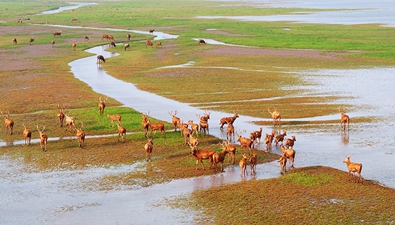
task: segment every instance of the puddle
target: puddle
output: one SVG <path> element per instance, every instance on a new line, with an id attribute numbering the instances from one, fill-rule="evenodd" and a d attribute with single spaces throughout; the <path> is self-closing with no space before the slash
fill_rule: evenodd
<path id="1" fill-rule="evenodd" d="M 39 14 L 53 14 L 58 13 L 64 11 L 66 11 L 79 8 L 81 7 L 88 6 L 97 5 L 97 3 L 77 3 L 69 2 L 67 3 L 71 5 L 69 6 L 63 6 L 53 10 L 44 11 Z"/>

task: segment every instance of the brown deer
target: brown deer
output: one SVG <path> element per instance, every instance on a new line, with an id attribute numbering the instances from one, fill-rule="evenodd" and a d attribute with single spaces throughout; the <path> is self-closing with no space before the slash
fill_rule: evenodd
<path id="1" fill-rule="evenodd" d="M 154 31 L 154 29 L 150 29 L 149 32 L 150 33 L 152 34 Z"/>
<path id="2" fill-rule="evenodd" d="M 182 129 L 182 134 L 184 138 L 185 141 L 184 142 L 186 146 L 189 142 L 189 139 L 192 133 L 192 129 L 191 131 L 189 128 L 186 128 Z"/>
<path id="3" fill-rule="evenodd" d="M 146 42 L 145 47 L 146 45 L 146 49 L 148 45 L 149 46 L 153 47 L 153 43 L 149 40 L 151 39 L 147 39 Z"/>
<path id="4" fill-rule="evenodd" d="M 243 154 L 242 157 L 242 158 L 239 162 L 240 170 L 241 168 L 240 175 L 243 177 L 247 175 L 248 175 L 247 166 L 247 156 Z"/>
<path id="5" fill-rule="evenodd" d="M 118 121 L 117 126 L 118 136 L 118 140 L 119 142 L 119 137 L 122 137 L 122 142 L 124 143 L 125 141 L 126 131 L 125 127 L 122 126 L 120 121 L 119 123 Z"/>
<path id="6" fill-rule="evenodd" d="M 8 110 L 8 115 L 4 115 L 2 111 L 1 113 L 4 118 L 5 123 L 6 133 L 7 135 L 8 130 L 10 131 L 10 135 L 14 134 L 13 133 L 14 121 L 10 118 L 10 114 Z"/>
<path id="7" fill-rule="evenodd" d="M 283 142 L 286 135 L 286 130 L 283 130 L 283 133 L 276 136 L 275 137 L 276 147 L 278 146 L 279 142 Z"/>
<path id="8" fill-rule="evenodd" d="M 61 128 L 62 126 L 63 128 L 63 123 L 65 116 L 64 111 L 64 107 L 62 108 L 60 108 L 59 103 L 57 107 L 59 111 L 58 112 L 57 117 Z"/>
<path id="9" fill-rule="evenodd" d="M 219 171 L 223 172 L 224 171 L 223 168 L 223 163 L 225 159 L 227 153 L 228 153 L 227 149 L 223 149 L 222 152 L 215 152 L 213 155 L 213 162 L 212 166 L 213 165 L 215 169 L 216 172 L 217 170 L 217 164 L 220 164 L 221 166 L 221 170 Z"/>
<path id="10" fill-rule="evenodd" d="M 145 151 L 146 153 L 147 161 L 149 162 L 151 161 L 151 157 L 153 149 L 154 142 L 153 144 L 153 139 L 149 138 L 147 143 L 144 146 Z"/>
<path id="11" fill-rule="evenodd" d="M 193 145 L 197 146 L 199 143 L 198 138 L 192 135 L 192 131 L 189 135 L 189 139 L 188 142 Z"/>
<path id="12" fill-rule="evenodd" d="M 102 39 L 107 39 L 108 41 L 108 34 L 102 34 L 101 39 L 104 40 Z"/>
<path id="13" fill-rule="evenodd" d="M 254 142 L 259 143 L 261 142 L 262 133 L 262 129 L 261 127 L 258 131 L 254 131 L 250 133 L 250 140 L 251 138 Z"/>
<path id="14" fill-rule="evenodd" d="M 84 40 L 89 41 L 89 37 L 85 35 L 84 38 Z"/>
<path id="15" fill-rule="evenodd" d="M 69 131 L 72 131 L 71 127 L 72 129 L 72 127 L 76 128 L 75 122 L 75 118 L 70 116 L 69 116 L 68 112 L 66 115 L 65 113 L 65 121 L 67 128 L 68 126 Z"/>
<path id="16" fill-rule="evenodd" d="M 176 131 L 177 127 L 180 127 L 178 126 L 182 123 L 181 122 L 180 118 L 176 116 L 178 112 L 179 111 L 175 110 L 174 114 L 173 111 L 172 111 L 167 112 L 172 116 L 172 123 L 174 127 L 174 131 Z"/>
<path id="17" fill-rule="evenodd" d="M 111 127 L 113 127 L 114 121 L 117 121 L 119 124 L 121 121 L 121 117 L 122 119 L 121 115 L 117 114 L 112 114 L 114 115 L 108 114 L 107 115 L 107 119 L 108 117 L 111 121 Z"/>
<path id="18" fill-rule="evenodd" d="M 71 22 L 75 22 L 79 19 L 76 18 L 73 18 L 72 17 Z"/>
<path id="19" fill-rule="evenodd" d="M 229 154 L 229 163 L 230 161 L 233 166 L 235 162 L 236 146 L 232 144 L 231 144 L 227 141 L 223 140 L 221 144 L 223 150 L 226 149 Z"/>
<path id="20" fill-rule="evenodd" d="M 199 39 L 198 42 L 199 46 L 201 44 L 206 44 L 205 40 L 201 39 Z"/>
<path id="21" fill-rule="evenodd" d="M 150 128 L 150 136 L 152 136 L 152 132 L 155 131 L 154 133 L 154 137 L 156 136 L 156 132 L 159 131 L 162 133 L 162 137 L 165 137 L 165 133 L 164 124 L 160 122 L 156 123 L 151 123 L 148 119 L 148 125 Z"/>
<path id="22" fill-rule="evenodd" d="M 24 136 L 25 141 L 25 145 L 30 145 L 31 139 L 31 134 L 32 134 L 29 128 L 23 124 L 24 128 L 23 134 Z"/>
<path id="23" fill-rule="evenodd" d="M 108 98 L 107 96 L 105 100 L 102 100 L 101 96 L 100 95 L 99 100 L 98 106 L 100 115 L 103 115 L 105 107 L 106 107 L 105 103 L 108 99 Z"/>
<path id="24" fill-rule="evenodd" d="M 291 168 L 294 168 L 294 164 L 295 156 L 296 153 L 294 149 L 289 149 L 285 148 L 282 144 L 280 147 L 281 147 L 282 156 L 283 156 L 290 160 L 291 164 L 292 162 Z"/>
<path id="25" fill-rule="evenodd" d="M 294 144 L 295 141 L 296 143 L 296 137 L 294 136 L 293 135 L 291 139 L 289 139 L 289 138 L 285 140 L 285 144 L 284 145 L 288 148 L 293 148 Z"/>
<path id="26" fill-rule="evenodd" d="M 232 124 L 234 123 L 234 121 L 240 116 L 236 113 L 234 113 L 233 117 L 225 117 L 220 119 L 220 124 L 219 122 L 220 128 L 221 129 L 223 129 L 223 126 L 226 124 L 228 124 L 228 122 Z"/>
<path id="27" fill-rule="evenodd" d="M 40 143 L 41 148 L 45 153 L 47 150 L 46 148 L 47 144 L 48 136 L 44 133 L 45 127 L 43 124 L 43 128 L 44 129 L 40 130 L 37 124 L 37 130 L 39 131 Z"/>
<path id="28" fill-rule="evenodd" d="M 124 44 L 124 47 L 123 47 L 125 51 L 130 47 L 130 44 Z"/>
<path id="29" fill-rule="evenodd" d="M 81 127 L 80 128 L 76 128 L 76 136 L 78 140 L 79 144 L 79 148 L 84 148 L 85 134 L 85 132 L 83 130 L 84 126 L 82 122 L 81 124 Z"/>
<path id="30" fill-rule="evenodd" d="M 348 115 L 346 114 L 345 113 L 347 109 L 348 108 L 344 108 L 343 111 L 341 107 L 338 108 L 340 109 L 338 109 L 341 116 L 341 126 L 343 129 L 344 131 L 346 127 L 346 124 L 349 130 L 349 123 L 350 119 Z"/>
<path id="31" fill-rule="evenodd" d="M 192 135 L 195 134 L 196 136 L 197 138 L 198 136 L 199 128 L 199 124 L 197 124 L 193 123 L 193 120 L 188 120 L 188 123 L 191 127 L 192 131 Z"/>
<path id="32" fill-rule="evenodd" d="M 55 41 L 53 40 L 51 41 L 52 49 L 54 47 L 55 43 Z"/>
<path id="33" fill-rule="evenodd" d="M 29 44 L 32 45 L 33 41 L 34 43 L 35 38 L 30 38 L 29 40 Z"/>
<path id="34" fill-rule="evenodd" d="M 102 55 L 98 55 L 97 58 L 97 64 L 100 64 L 101 62 L 105 63 L 105 59 Z"/>
<path id="35" fill-rule="evenodd" d="M 360 181 L 363 182 L 361 174 L 362 168 L 362 164 L 353 162 L 350 161 L 350 156 L 346 156 L 345 160 L 342 162 L 347 164 L 348 173 L 349 177 L 350 175 L 354 177 L 354 181 L 355 179 L 355 173 L 358 173 L 358 177 L 356 181 Z"/>
<path id="36" fill-rule="evenodd" d="M 253 156 L 250 157 L 249 160 L 250 165 L 251 169 L 251 174 L 256 174 L 257 157 L 257 156 L 256 152 L 255 154 L 254 152 Z"/>
<path id="37" fill-rule="evenodd" d="M 252 140 L 248 138 L 242 137 L 242 134 L 246 132 L 245 131 L 244 129 L 243 131 L 239 133 L 240 132 L 236 132 L 237 136 L 238 136 L 238 140 L 236 141 L 240 142 L 241 148 L 241 149 L 246 148 L 248 148 L 250 156 L 252 153 L 253 142 Z"/>
<path id="38" fill-rule="evenodd" d="M 284 174 L 286 172 L 286 168 L 287 158 L 285 156 L 281 156 L 278 161 L 280 164 L 280 168 L 281 174 Z"/>
<path id="39" fill-rule="evenodd" d="M 264 139 L 266 151 L 270 152 L 272 149 L 271 135 L 267 134 L 266 133 L 265 139 Z"/>
<path id="40" fill-rule="evenodd" d="M 73 51 L 77 50 L 76 49 L 76 45 L 77 46 L 75 41 L 73 41 L 72 46 Z"/>
<path id="41" fill-rule="evenodd" d="M 206 133 L 209 134 L 209 125 L 208 121 L 210 118 L 210 112 L 205 111 L 205 112 L 202 117 L 198 114 L 195 115 L 199 118 L 200 133 L 201 132 L 203 132 L 206 136 Z"/>
<path id="42" fill-rule="evenodd" d="M 197 150 L 197 146 L 189 145 L 191 150 L 191 154 L 196 158 L 196 170 L 199 170 L 197 169 L 199 161 L 202 167 L 204 171 L 205 170 L 203 162 L 203 160 L 210 159 L 211 165 L 213 164 L 213 156 L 215 152 L 216 151 L 214 151 L 210 149 Z"/>
<path id="43" fill-rule="evenodd" d="M 131 35 L 129 34 L 126 35 L 128 41 L 129 40 L 131 39 Z"/>
<path id="44" fill-rule="evenodd" d="M 116 45 L 114 41 L 111 41 L 109 45 L 111 47 L 116 47 Z"/>
<path id="45" fill-rule="evenodd" d="M 17 44 L 17 39 L 15 38 L 13 38 L 13 44 Z"/>
<path id="46" fill-rule="evenodd" d="M 147 118 L 149 114 L 149 112 L 146 114 L 140 113 L 142 117 L 142 124 L 141 122 L 144 131 L 144 135 L 147 139 L 148 138 L 147 133 L 148 135 L 148 131 L 149 125 L 148 120 Z"/>
<path id="47" fill-rule="evenodd" d="M 161 47 L 162 47 L 162 46 L 161 42 L 157 41 L 159 42 L 156 42 L 155 46 L 156 48 Z"/>
<path id="48" fill-rule="evenodd" d="M 53 32 L 53 34 L 54 38 L 56 36 L 61 36 L 62 32 L 63 31 L 57 31 Z"/>
<path id="49" fill-rule="evenodd" d="M 235 132 L 233 124 L 228 121 L 227 122 L 228 126 L 227 127 L 227 140 L 230 142 L 232 142 L 232 139 L 234 142 L 234 132 Z"/>
<path id="50" fill-rule="evenodd" d="M 275 107 L 273 112 L 269 111 L 271 110 L 269 108 L 268 111 L 271 115 L 273 120 L 274 126 L 277 125 L 282 125 L 280 124 L 281 122 L 281 115 L 279 111 L 278 111 Z"/>

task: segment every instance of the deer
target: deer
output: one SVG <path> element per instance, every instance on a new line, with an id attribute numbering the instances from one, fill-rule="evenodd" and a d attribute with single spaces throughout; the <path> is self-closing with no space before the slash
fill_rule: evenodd
<path id="1" fill-rule="evenodd" d="M 116 45 L 114 41 L 111 41 L 109 45 L 110 46 L 115 48 L 116 46 Z"/>
<path id="2" fill-rule="evenodd" d="M 198 151 L 197 146 L 192 146 L 194 145 L 189 144 L 191 150 L 191 154 L 195 157 L 196 161 L 196 165 L 195 167 L 197 171 L 198 169 L 198 167 L 199 161 L 202 167 L 204 171 L 205 170 L 203 162 L 203 160 L 210 159 L 211 164 L 213 164 L 213 156 L 215 152 L 216 151 L 210 150 L 212 149 L 207 149 L 199 150 Z"/>
<path id="3" fill-rule="evenodd" d="M 174 114 L 173 111 L 172 111 L 167 112 L 172 116 L 172 123 L 174 127 L 174 131 L 176 131 L 177 127 L 180 127 L 178 126 L 182 123 L 181 122 L 180 118 L 176 116 L 178 112 L 179 111 L 175 110 Z"/>
<path id="4" fill-rule="evenodd" d="M 102 39 L 107 39 L 108 41 L 108 34 L 102 34 L 101 39 L 104 40 Z"/>
<path id="5" fill-rule="evenodd" d="M 84 39 L 85 41 L 89 41 L 89 37 L 86 35 L 85 34 Z"/>
<path id="6" fill-rule="evenodd" d="M 12 42 L 13 40 L 13 44 L 17 44 L 17 39 L 15 38 L 13 38 Z"/>
<path id="7" fill-rule="evenodd" d="M 196 136 L 197 138 L 198 136 L 199 128 L 199 124 L 197 124 L 193 123 L 193 120 L 188 120 L 188 123 L 191 127 L 192 131 L 192 135 L 195 134 Z"/>
<path id="8" fill-rule="evenodd" d="M 147 136 L 148 132 L 149 124 L 147 118 L 149 114 L 149 112 L 146 114 L 140 113 L 140 114 L 142 117 L 142 123 L 141 123 L 144 131 L 144 135 L 147 139 L 149 137 Z"/>
<path id="9" fill-rule="evenodd" d="M 162 45 L 160 41 L 159 41 L 155 43 L 155 48 L 162 47 Z"/>
<path id="10" fill-rule="evenodd" d="M 131 35 L 129 34 L 126 35 L 128 41 L 129 40 L 131 39 Z"/>
<path id="11" fill-rule="evenodd" d="M 76 128 L 76 136 L 78 140 L 79 144 L 79 148 L 84 148 L 85 134 L 85 132 L 83 130 L 84 126 L 82 122 L 81 124 L 81 127 L 80 128 Z"/>
<path id="12" fill-rule="evenodd" d="M 223 140 L 222 143 L 220 143 L 222 146 L 223 151 L 225 148 L 229 154 L 229 161 L 233 166 L 235 162 L 236 146 L 232 144 L 231 144 L 227 141 Z"/>
<path id="13" fill-rule="evenodd" d="M 262 132 L 262 126 L 258 131 L 254 131 L 250 133 L 250 140 L 251 138 L 254 142 L 259 143 L 261 142 Z"/>
<path id="14" fill-rule="evenodd" d="M 65 121 L 66 125 L 69 129 L 71 132 L 71 128 L 73 125 L 75 129 L 76 127 L 75 122 L 75 118 L 70 116 L 69 116 L 68 112 L 66 115 L 65 113 Z"/>
<path id="15" fill-rule="evenodd" d="M 154 31 L 154 29 L 150 29 L 149 32 L 150 33 L 152 34 Z"/>
<path id="16" fill-rule="evenodd" d="M 228 123 L 226 122 L 230 122 L 232 125 L 234 122 L 239 116 L 237 113 L 233 113 L 235 114 L 231 117 L 225 117 L 220 119 L 220 121 L 219 125 L 221 125 L 220 128 L 222 130 L 224 125 Z"/>
<path id="17" fill-rule="evenodd" d="M 255 154 L 254 152 L 253 156 L 250 157 L 249 160 L 251 171 L 252 176 L 254 174 L 256 174 L 257 156 L 256 152 Z"/>
<path id="18" fill-rule="evenodd" d="M 273 112 L 272 113 L 268 107 L 268 111 L 271 115 L 273 120 L 274 126 L 277 125 L 282 125 L 280 124 L 281 122 L 281 115 L 279 111 L 278 111 L 275 107 Z"/>
<path id="19" fill-rule="evenodd" d="M 350 175 L 354 177 L 354 181 L 355 179 L 355 173 L 358 173 L 358 177 L 356 181 L 361 181 L 362 184 L 363 180 L 361 174 L 362 168 L 362 164 L 353 162 L 350 161 L 350 156 L 346 156 L 346 157 L 343 162 L 347 164 L 348 173 L 349 177 Z"/>
<path id="20" fill-rule="evenodd" d="M 149 40 L 151 39 L 147 39 L 146 42 L 145 47 L 146 45 L 146 49 L 148 45 L 149 46 L 153 47 L 153 43 Z"/>
<path id="21" fill-rule="evenodd" d="M 189 142 L 190 137 L 192 133 L 192 132 L 193 131 L 188 128 L 183 128 L 181 133 L 183 136 L 185 141 L 185 145 L 187 145 Z"/>
<path id="22" fill-rule="evenodd" d="M 72 17 L 71 22 L 75 22 L 79 19 L 77 18 L 73 18 Z"/>
<path id="23" fill-rule="evenodd" d="M 296 137 L 294 136 L 293 135 L 291 139 L 289 139 L 289 138 L 285 140 L 285 144 L 284 145 L 288 148 L 292 148 L 294 146 L 294 142 L 296 142 Z"/>
<path id="24" fill-rule="evenodd" d="M 108 99 L 108 98 L 107 96 L 105 100 L 102 100 L 101 96 L 100 95 L 99 100 L 98 106 L 99 110 L 100 116 L 102 116 L 104 112 L 105 107 L 106 107 L 105 103 Z"/>
<path id="25" fill-rule="evenodd" d="M 189 140 L 188 141 L 190 144 L 195 145 L 197 146 L 199 142 L 197 137 L 193 136 L 192 133 L 192 131 L 189 135 Z"/>
<path id="26" fill-rule="evenodd" d="M 290 148 L 290 149 L 285 148 L 282 144 L 280 147 L 281 147 L 282 156 L 287 157 L 285 158 L 289 159 L 292 164 L 291 163 L 291 168 L 294 168 L 294 164 L 295 156 L 296 153 L 294 149 Z"/>
<path id="27" fill-rule="evenodd" d="M 250 156 L 252 153 L 253 142 L 252 140 L 248 138 L 242 137 L 242 134 L 246 132 L 245 131 L 244 129 L 241 133 L 237 132 L 236 133 L 238 137 L 238 140 L 236 141 L 240 142 L 241 148 L 241 149 L 246 148 L 248 148 Z"/>
<path id="28" fill-rule="evenodd" d="M 77 50 L 76 49 L 76 45 L 77 46 L 75 41 L 73 41 L 72 46 L 73 51 Z"/>
<path id="29" fill-rule="evenodd" d="M 348 115 L 346 114 L 345 113 L 347 109 L 348 108 L 344 108 L 343 111 L 341 107 L 338 108 L 341 118 L 341 129 L 342 127 L 344 131 L 346 127 L 346 124 L 349 130 L 349 122 L 350 120 Z"/>
<path id="30" fill-rule="evenodd" d="M 121 117 L 122 119 L 121 115 L 117 114 L 112 114 L 114 115 L 108 114 L 107 115 L 107 119 L 108 117 L 111 121 L 111 127 L 113 127 L 114 121 L 116 121 L 120 123 L 121 121 Z"/>
<path id="31" fill-rule="evenodd" d="M 23 134 L 24 136 L 25 141 L 25 145 L 30 145 L 31 140 L 31 136 L 32 134 L 29 128 L 23 124 L 24 128 Z"/>
<path id="32" fill-rule="evenodd" d="M 124 47 L 123 47 L 125 51 L 130 47 L 130 44 L 124 44 Z"/>
<path id="33" fill-rule="evenodd" d="M 206 44 L 205 40 L 201 39 L 199 39 L 198 42 L 199 46 L 201 44 Z"/>
<path id="34" fill-rule="evenodd" d="M 151 136 L 153 131 L 155 131 L 154 136 L 155 137 L 158 130 L 162 133 L 162 137 L 165 137 L 165 133 L 164 124 L 160 122 L 156 123 L 152 123 L 148 120 L 147 122 L 149 127 L 150 127 L 150 136 Z"/>
<path id="35" fill-rule="evenodd" d="M 240 170 L 241 168 L 240 175 L 243 177 L 247 175 L 248 175 L 247 166 L 247 156 L 243 154 L 242 157 L 242 158 L 239 162 Z"/>
<path id="36" fill-rule="evenodd" d="M 182 136 L 186 137 L 185 136 L 184 131 L 184 130 L 188 130 L 189 131 L 185 131 L 187 133 L 191 134 L 192 132 L 193 131 L 189 129 L 189 124 L 187 123 L 182 122 L 184 121 L 180 121 L 179 125 L 178 123 L 178 127 L 180 130 L 181 137 Z"/>
<path id="37" fill-rule="evenodd" d="M 60 127 L 63 127 L 63 123 L 65 116 L 64 111 L 64 107 L 62 108 L 61 109 L 58 103 L 57 109 L 58 107 L 59 112 L 58 110 L 57 116 L 59 123 Z"/>
<path id="38" fill-rule="evenodd" d="M 43 124 L 43 128 L 41 131 L 38 126 L 38 125 L 36 126 L 38 131 L 39 131 L 40 143 L 41 148 L 45 153 L 47 150 L 46 148 L 47 144 L 48 136 L 44 133 L 45 127 Z"/>
<path id="39" fill-rule="evenodd" d="M 196 114 L 196 115 L 199 119 L 200 132 L 203 132 L 206 136 L 206 130 L 208 135 L 209 133 L 209 126 L 208 121 L 210 118 L 210 114 L 212 113 L 205 111 L 203 115 L 203 116 L 198 115 L 200 114 Z"/>
<path id="40" fill-rule="evenodd" d="M 283 142 L 286 135 L 286 130 L 283 130 L 283 133 L 276 136 L 275 137 L 276 147 L 278 146 L 279 142 Z"/>
<path id="41" fill-rule="evenodd" d="M 1 113 L 4 118 L 5 123 L 6 135 L 9 129 L 10 132 L 10 135 L 14 134 L 13 133 L 14 121 L 10 118 L 10 114 L 8 110 L 8 115 L 4 115 L 2 111 Z"/>
<path id="42" fill-rule="evenodd" d="M 98 55 L 97 58 L 97 64 L 100 64 L 101 62 L 105 63 L 105 59 L 102 55 Z"/>
<path id="43" fill-rule="evenodd" d="M 270 152 L 272 150 L 272 146 L 271 135 L 267 134 L 266 133 L 265 139 L 264 139 L 266 151 Z"/>
<path id="44" fill-rule="evenodd" d="M 286 172 L 286 168 L 287 158 L 285 156 L 281 156 L 278 161 L 280 164 L 280 170 L 281 172 L 279 173 L 284 174 Z"/>
<path id="45" fill-rule="evenodd" d="M 33 41 L 34 43 L 35 38 L 30 38 L 29 41 L 29 45 L 32 45 Z"/>
<path id="46" fill-rule="evenodd" d="M 153 139 L 151 138 L 149 138 L 147 142 L 144 146 L 144 149 L 146 153 L 147 161 L 147 162 L 151 162 L 151 157 L 153 149 L 153 144 L 154 146 Z"/>
<path id="47" fill-rule="evenodd" d="M 213 165 L 215 169 L 216 172 L 217 170 L 217 164 L 220 164 L 221 166 L 221 170 L 219 171 L 223 172 L 224 171 L 223 168 L 223 163 L 225 159 L 226 155 L 228 152 L 226 148 L 225 148 L 221 151 L 223 152 L 215 152 L 213 155 Z"/>
<path id="48" fill-rule="evenodd" d="M 53 34 L 54 38 L 56 36 L 61 36 L 62 32 L 63 31 L 57 31 L 53 32 Z"/>
<path id="49" fill-rule="evenodd" d="M 234 142 L 234 132 L 235 132 L 233 124 L 231 122 L 227 121 L 228 126 L 227 127 L 227 140 L 230 142 L 232 142 L 232 139 Z"/>
<path id="50" fill-rule="evenodd" d="M 51 42 L 52 49 L 54 47 L 55 43 L 55 41 L 53 39 Z"/>
<path id="51" fill-rule="evenodd" d="M 122 137 L 122 141 L 124 144 L 125 140 L 126 132 L 125 126 L 124 128 L 121 124 L 121 122 L 117 122 L 118 139 L 119 142 L 119 137 Z"/>

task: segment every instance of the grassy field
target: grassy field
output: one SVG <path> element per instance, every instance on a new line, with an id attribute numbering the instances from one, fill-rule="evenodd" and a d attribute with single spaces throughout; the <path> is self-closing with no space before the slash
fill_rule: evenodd
<path id="1" fill-rule="evenodd" d="M 101 39 L 102 30 L 62 28 L 62 37 L 53 37 L 52 32 L 58 29 L 44 24 L 127 29 L 146 31 L 152 30 L 179 35 L 177 39 L 162 40 L 163 48 L 145 48 L 144 41 L 151 35 L 131 33 L 132 38 L 129 42 L 124 31 L 110 32 L 118 43 L 130 43 L 130 50 L 126 51 L 119 47 L 108 49 L 121 55 L 108 60 L 102 67 L 114 77 L 136 84 L 139 88 L 185 103 L 194 103 L 197 107 L 259 117 L 269 117 L 267 107 L 280 109 L 284 118 L 297 118 L 287 125 L 299 124 L 296 119 L 337 113 L 337 106 L 332 103 L 343 96 L 313 97 L 286 97 L 303 95 L 303 90 L 283 88 L 308 85 L 296 72 L 307 69 L 337 68 L 341 69 L 365 67 L 395 65 L 393 40 L 395 29 L 373 25 L 357 25 L 351 26 L 307 24 L 280 22 L 241 22 L 223 19 L 196 19 L 195 16 L 271 15 L 310 11 L 314 10 L 302 9 L 238 7 L 228 2 L 181 0 L 92 1 L 100 4 L 43 16 L 39 12 L 67 5 L 66 1 L 0 1 L 0 54 L 3 59 L 0 63 L 0 94 L 4 97 L 0 103 L 0 112 L 9 112 L 15 123 L 15 135 L 1 133 L 0 139 L 8 143 L 22 139 L 23 123 L 33 130 L 33 138 L 38 138 L 35 125 L 45 125 L 47 134 L 51 137 L 65 137 L 74 136 L 75 132 L 59 126 L 56 119 L 57 105 L 65 106 L 67 113 L 76 118 L 78 127 L 83 121 L 85 132 L 89 135 L 115 134 L 115 136 L 87 139 L 85 149 L 79 149 L 76 139 L 49 142 L 47 152 L 43 153 L 37 143 L 30 146 L 15 145 L 0 148 L 0 153 L 24 161 L 27 171 L 84 169 L 93 166 L 104 167 L 122 164 L 133 164 L 146 159 L 143 149 L 146 139 L 142 133 L 140 112 L 124 107 L 114 99 L 108 99 L 105 115 L 100 117 L 97 107 L 100 94 L 93 92 L 86 84 L 76 80 L 70 72 L 68 62 L 91 55 L 83 50 L 96 46 L 105 45 L 109 42 Z M 359 184 L 350 182 L 345 172 L 323 167 L 297 168 L 287 175 L 274 179 L 243 182 L 211 188 L 195 192 L 185 198 L 167 202 L 175 207 L 200 211 L 207 216 L 196 219 L 197 223 L 225 224 L 238 224 L 246 222 L 247 217 L 251 224 L 297 223 L 336 224 L 392 224 L 394 216 L 392 208 L 395 191 L 370 181 Z M 96 182 L 105 190 L 111 190 L 114 185 L 125 184 L 143 187 L 176 179 L 215 174 L 215 170 L 195 170 L 195 161 L 179 132 L 171 132 L 171 125 L 166 122 L 166 138 L 156 137 L 151 169 L 134 171 L 117 176 L 104 177 Z M 127 128 L 126 143 L 119 142 L 116 133 L 116 126 L 112 127 L 106 115 L 115 113 L 122 115 L 122 125 Z M 250 46 L 245 50 L 226 46 L 198 45 L 193 38 L 213 39 L 231 44 Z M 200 146 L 220 151 L 219 139 L 209 136 L 201 138 Z M 279 156 L 257 150 L 259 163 L 276 160 Z M 183 64 L 194 61 L 194 67 L 160 69 L 164 66 Z M 352 122 L 370 122 L 370 118 L 357 118 Z M 305 122 L 319 125 L 335 121 Z M 77 50 L 73 51 L 70 44 L 77 40 Z M 31 36 L 35 38 L 33 45 L 29 46 L 28 40 Z M 265 54 L 265 50 L 274 50 L 277 54 Z M 15 36 L 19 43 L 15 46 L 11 41 Z M 271 125 L 264 121 L 256 121 L 263 126 Z M 50 44 L 51 40 L 57 40 L 54 49 Z M 83 35 L 89 35 L 90 41 L 83 40 Z M 17 23 L 18 18 L 23 18 L 23 23 Z M 77 22 L 71 22 L 71 18 L 78 18 Z M 242 157 L 238 148 L 238 160 Z M 354 106 L 346 106 L 352 111 Z"/>

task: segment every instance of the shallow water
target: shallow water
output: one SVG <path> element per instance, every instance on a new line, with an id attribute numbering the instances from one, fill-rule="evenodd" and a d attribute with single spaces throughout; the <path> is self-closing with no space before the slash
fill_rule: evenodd
<path id="1" fill-rule="evenodd" d="M 40 14 L 53 14 L 58 13 L 64 11 L 75 9 L 80 8 L 78 7 L 88 6 L 97 5 L 97 3 L 76 3 L 70 2 L 68 3 L 72 5 L 67 6 L 63 6 L 58 8 L 59 9 L 50 10 L 41 12 Z"/>

